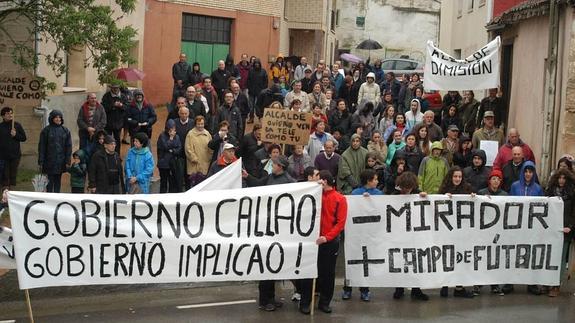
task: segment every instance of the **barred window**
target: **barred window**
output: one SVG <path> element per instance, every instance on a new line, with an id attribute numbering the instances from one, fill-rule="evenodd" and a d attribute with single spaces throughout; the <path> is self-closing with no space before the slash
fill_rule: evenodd
<path id="1" fill-rule="evenodd" d="M 183 14 L 182 25 L 182 41 L 190 41 L 204 43 L 211 43 L 228 44 L 230 43 L 231 25 L 232 20 L 224 18 L 205 16 L 190 14 Z"/>

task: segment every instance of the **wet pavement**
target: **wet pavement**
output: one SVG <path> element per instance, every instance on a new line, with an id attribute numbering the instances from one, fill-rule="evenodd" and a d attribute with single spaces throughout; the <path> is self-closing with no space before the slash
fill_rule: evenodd
<path id="1" fill-rule="evenodd" d="M 277 283 L 276 294 L 284 299 L 284 306 L 274 312 L 265 312 L 258 309 L 256 303 L 257 285 L 253 283 L 191 288 L 148 288 L 133 292 L 115 290 L 96 295 L 72 297 L 59 297 L 39 298 L 34 295 L 36 290 L 30 291 L 36 322 L 271 322 L 292 322 L 296 320 L 314 322 L 411 322 L 415 321 L 442 322 L 575 322 L 575 298 L 572 287 L 568 293 L 565 289 L 560 297 L 554 298 L 526 294 L 524 286 L 518 286 L 515 293 L 503 297 L 486 293 L 473 299 L 440 298 L 437 290 L 426 291 L 431 297 L 429 302 L 414 301 L 407 297 L 401 300 L 392 300 L 393 289 L 372 288 L 372 298 L 370 302 L 359 301 L 359 294 L 356 290 L 350 301 L 344 301 L 339 298 L 339 288 L 332 304 L 333 314 L 327 314 L 317 311 L 314 316 L 306 316 L 298 312 L 296 303 L 289 301 L 292 290 L 291 282 Z M 0 303 L 0 320 L 14 320 L 18 322 L 27 322 L 24 301 Z"/>

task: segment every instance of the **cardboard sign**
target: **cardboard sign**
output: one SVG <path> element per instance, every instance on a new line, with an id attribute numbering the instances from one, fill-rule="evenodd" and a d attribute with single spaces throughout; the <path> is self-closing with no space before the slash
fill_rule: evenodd
<path id="1" fill-rule="evenodd" d="M 279 144 L 298 145 L 305 145 L 309 142 L 312 118 L 312 113 L 297 112 L 279 109 L 268 109 L 270 108 L 264 110 L 262 125 L 263 130 L 262 141 Z"/>
<path id="2" fill-rule="evenodd" d="M 563 203 L 560 198 L 532 197 L 453 195 L 450 199 L 447 195 L 431 195 L 423 199 L 416 195 L 395 195 L 391 196 L 348 196 L 348 213 L 345 231 L 346 276 L 351 286 L 438 288 L 444 286 L 506 284 L 538 284 L 552 286 L 559 285 L 563 239 Z"/>
<path id="3" fill-rule="evenodd" d="M 39 80 L 32 76 L 24 74 L 17 75 L 0 75 L 0 105 L 13 107 L 16 106 L 24 106 L 29 107 L 38 106 L 41 104 L 42 98 L 41 84 Z"/>

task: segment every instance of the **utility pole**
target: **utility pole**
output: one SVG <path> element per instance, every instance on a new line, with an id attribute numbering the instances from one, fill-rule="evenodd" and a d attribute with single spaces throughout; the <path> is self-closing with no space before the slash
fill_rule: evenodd
<path id="1" fill-rule="evenodd" d="M 546 182 L 552 168 L 555 157 L 557 132 L 558 125 L 555 116 L 556 112 L 557 72 L 558 45 L 559 29 L 559 6 L 557 0 L 549 0 L 549 29 L 548 50 L 545 75 L 544 100 L 544 121 L 541 166 L 541 173 L 542 181 Z"/>

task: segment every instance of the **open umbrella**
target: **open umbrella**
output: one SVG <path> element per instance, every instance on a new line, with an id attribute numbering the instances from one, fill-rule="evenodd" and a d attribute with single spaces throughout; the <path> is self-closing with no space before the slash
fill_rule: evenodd
<path id="1" fill-rule="evenodd" d="M 352 54 L 346 53 L 344 53 L 340 55 L 340 58 L 345 61 L 356 64 L 364 61 L 363 59 L 359 57 Z"/>
<path id="2" fill-rule="evenodd" d="M 141 80 L 145 77 L 145 73 L 138 69 L 134 68 L 121 68 L 113 71 L 112 72 L 113 75 L 118 79 L 126 81 L 134 81 Z"/>
<path id="3" fill-rule="evenodd" d="M 365 49 L 370 50 L 381 49 L 383 48 L 378 42 L 374 40 L 369 39 L 363 41 L 359 44 L 357 45 L 356 49 Z"/>
<path id="4" fill-rule="evenodd" d="M 368 55 L 368 59 L 370 59 L 370 51 L 372 50 L 381 49 L 383 48 L 378 42 L 374 40 L 369 39 L 363 41 L 357 45 L 356 49 L 362 49 L 367 50 L 369 51 Z"/>

